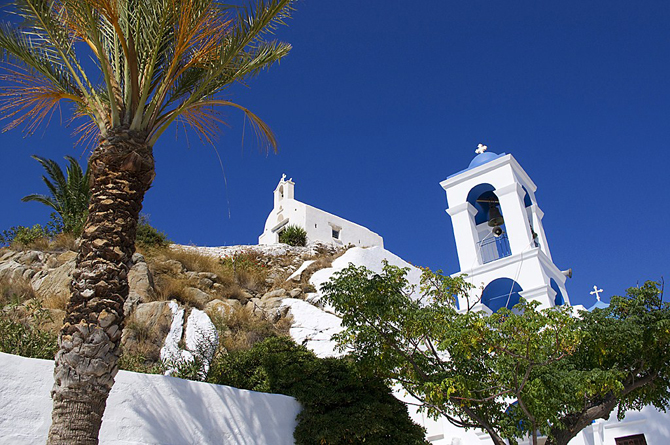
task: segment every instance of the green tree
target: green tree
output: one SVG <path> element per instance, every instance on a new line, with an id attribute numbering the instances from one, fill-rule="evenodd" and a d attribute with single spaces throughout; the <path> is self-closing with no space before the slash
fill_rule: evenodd
<path id="1" fill-rule="evenodd" d="M 359 443 L 378 445 L 396 444 L 421 445 L 426 444 L 424 430 L 410 419 L 405 405 L 394 397 L 388 387 L 377 377 L 363 372 L 348 358 L 320 358 L 303 346 L 296 345 L 289 337 L 271 337 L 253 346 L 251 350 L 235 351 L 221 356 L 212 363 L 207 381 L 251 390 L 283 394 L 295 397 L 302 405 L 294 435 L 297 445 L 326 444 L 333 445 Z"/>
<path id="2" fill-rule="evenodd" d="M 670 308 L 661 302 L 659 289 L 652 283 L 630 289 L 627 298 L 614 297 L 609 309 L 574 317 L 569 306 L 538 310 L 538 303 L 522 301 L 511 311 L 505 308 L 491 315 L 466 309 L 460 313 L 455 306 L 455 295 L 465 296 L 469 286 L 462 277 L 447 277 L 424 270 L 419 298 L 408 285 L 406 271 L 386 264 L 381 274 L 376 274 L 364 268 L 350 266 L 322 287 L 326 299 L 342 316 L 343 331 L 337 338 L 343 347 L 351 348 L 357 360 L 389 381 L 401 384 L 407 392 L 419 400 L 430 416 L 443 416 L 459 427 L 484 429 L 497 445 L 529 436 L 535 444 L 539 435 L 548 435 L 547 443 L 564 445 L 593 420 L 608 417 L 617 405 L 621 417 L 627 409 L 639 409 L 650 403 L 660 408 L 667 406 L 670 351 Z"/>
<path id="3" fill-rule="evenodd" d="M 90 197 L 89 178 L 89 171 L 84 172 L 78 162 L 72 156 L 64 156 L 69 163 L 65 175 L 60 166 L 52 160 L 33 155 L 33 159 L 38 161 L 46 171 L 47 176 L 41 176 L 51 195 L 32 194 L 22 198 L 23 202 L 34 201 L 39 202 L 52 208 L 58 215 L 63 228 L 63 232 L 79 236 L 87 217 Z"/>
<path id="4" fill-rule="evenodd" d="M 191 127 L 210 143 L 222 121 L 216 113 L 216 107 L 236 107 L 252 122 L 268 148 L 277 146 L 271 130 L 251 111 L 222 97 L 220 93 L 235 81 L 244 82 L 287 55 L 291 45 L 264 38 L 289 16 L 293 0 L 257 0 L 250 6 L 231 6 L 212 0 L 14 0 L 13 7 L 22 21 L 19 27 L 8 23 L 0 27 L 0 49 L 5 60 L 1 110 L 9 120 L 7 130 L 23 124 L 30 133 L 62 102 L 72 104 L 74 117 L 85 119 L 78 132 L 84 140 L 97 141 L 90 157 L 91 195 L 88 218 L 84 226 L 71 287 L 72 294 L 59 338 L 59 348 L 55 362 L 52 423 L 48 443 L 96 443 L 106 400 L 117 372 L 124 303 L 128 293 L 127 275 L 133 252 L 139 214 L 144 196 L 155 176 L 153 146 L 174 121 Z"/>

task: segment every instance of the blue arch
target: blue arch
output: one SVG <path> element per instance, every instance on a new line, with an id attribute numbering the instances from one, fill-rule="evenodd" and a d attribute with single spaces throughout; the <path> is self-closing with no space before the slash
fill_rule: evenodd
<path id="1" fill-rule="evenodd" d="M 514 306 L 519 303 L 520 296 L 519 293 L 523 290 L 517 282 L 508 278 L 499 278 L 492 281 L 484 288 L 481 302 L 494 312 L 496 312 L 503 307 L 510 309 Z"/>
<path id="2" fill-rule="evenodd" d="M 472 188 L 468 194 L 467 201 L 477 210 L 477 214 L 475 216 L 475 224 L 478 225 L 488 221 L 489 219 L 489 205 L 485 203 L 478 203 L 477 199 L 498 199 L 494 193 L 495 189 L 491 184 L 483 183 Z"/>
<path id="3" fill-rule="evenodd" d="M 565 300 L 563 295 L 556 281 L 552 278 L 550 281 L 550 286 L 556 293 L 555 301 L 554 302 L 556 306 L 564 305 L 565 304 Z"/>
<path id="4" fill-rule="evenodd" d="M 526 186 L 522 186 L 522 190 L 523 189 L 525 194 L 524 197 L 524 205 L 525 207 L 529 207 L 532 205 L 532 201 L 531 200 L 530 195 L 525 187 Z"/>

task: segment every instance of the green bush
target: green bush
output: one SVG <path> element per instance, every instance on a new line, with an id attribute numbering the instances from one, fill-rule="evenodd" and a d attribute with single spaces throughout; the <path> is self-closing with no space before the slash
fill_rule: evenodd
<path id="1" fill-rule="evenodd" d="M 257 344 L 250 350 L 233 352 L 218 357 L 212 364 L 208 378 L 209 382 L 258 391 L 283 394 L 295 397 L 304 408 L 298 416 L 298 424 L 293 434 L 297 445 L 326 444 L 331 445 L 363 443 L 377 445 L 396 444 L 425 444 L 424 429 L 413 423 L 409 417 L 405 405 L 394 397 L 380 379 L 364 374 L 350 360 L 333 358 L 321 359 L 305 348 L 284 337 L 274 337 Z"/>
<path id="2" fill-rule="evenodd" d="M 147 215 L 140 215 L 136 233 L 136 243 L 144 247 L 155 247 L 153 248 L 167 247 L 170 243 L 166 234 L 151 226 Z"/>
<path id="3" fill-rule="evenodd" d="M 0 310 L 0 352 L 18 355 L 32 358 L 53 359 L 57 350 L 57 338 L 55 334 L 41 329 L 38 327 L 51 318 L 49 312 L 43 308 L 38 300 L 33 300 L 22 307 L 15 305 Z M 25 317 L 19 315 L 23 308 L 27 313 Z"/>
<path id="4" fill-rule="evenodd" d="M 3 231 L 0 234 L 0 244 L 5 246 L 16 245 L 27 247 L 33 245 L 39 241 L 43 240 L 47 241 L 57 234 L 48 226 L 41 226 L 40 224 L 36 224 L 31 227 L 21 226 L 15 226 Z"/>
<path id="5" fill-rule="evenodd" d="M 305 246 L 307 239 L 307 234 L 304 228 L 296 225 L 288 225 L 280 232 L 279 237 L 279 242 L 287 244 L 293 246 Z"/>

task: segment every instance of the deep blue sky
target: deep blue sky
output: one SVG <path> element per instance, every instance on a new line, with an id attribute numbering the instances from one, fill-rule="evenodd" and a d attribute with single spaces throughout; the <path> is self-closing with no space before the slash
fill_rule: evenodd
<path id="1" fill-rule="evenodd" d="M 513 1 L 338 1 L 306 0 L 298 3 L 294 18 L 276 34 L 295 48 L 282 63 L 245 86 L 231 87 L 226 96 L 254 110 L 275 130 L 281 146 L 278 155 L 259 153 L 248 127 L 242 149 L 243 120 L 234 110 L 223 110 L 230 123 L 216 145 L 224 163 L 225 181 L 215 151 L 189 134 L 190 148 L 184 135 L 167 132 L 155 146 L 157 177 L 145 200 L 144 211 L 175 242 L 210 246 L 256 243 L 272 205 L 272 192 L 283 172 L 295 180 L 297 199 L 366 226 L 384 237 L 386 248 L 412 263 L 455 273 L 459 269 L 445 196 L 438 182 L 469 164 L 478 143 L 488 144 L 490 151 L 512 153 L 538 186 L 537 197 L 554 261 L 560 269 L 573 268 L 575 277 L 566 284 L 571 301 L 589 306 L 595 301 L 589 292 L 595 283 L 604 289 L 604 300 L 645 279 L 659 279 L 670 271 L 669 151 L 670 129 L 670 1 L 565 1 L 557 2 Z M 16 130 L 0 135 L 0 228 L 46 222 L 49 211 L 40 204 L 19 202 L 23 195 L 46 191 L 40 181 L 41 167 L 29 157 L 32 153 L 59 160 L 66 154 L 80 155 L 68 130 L 60 127 L 56 116 L 49 127 L 26 139 Z"/>

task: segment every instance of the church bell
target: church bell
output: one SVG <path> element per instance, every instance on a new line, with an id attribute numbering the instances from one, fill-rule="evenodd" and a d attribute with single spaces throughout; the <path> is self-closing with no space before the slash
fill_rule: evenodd
<path id="1" fill-rule="evenodd" d="M 492 231 L 495 236 L 499 236 L 502 235 L 503 231 L 501 227 L 504 222 L 504 220 L 496 204 L 492 202 L 489 205 L 489 217 L 488 226 L 492 227 Z"/>

